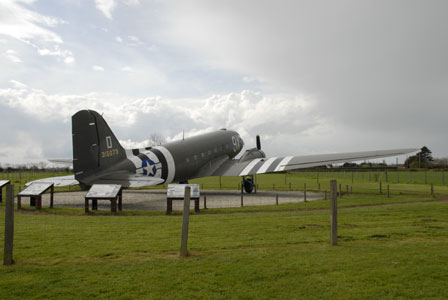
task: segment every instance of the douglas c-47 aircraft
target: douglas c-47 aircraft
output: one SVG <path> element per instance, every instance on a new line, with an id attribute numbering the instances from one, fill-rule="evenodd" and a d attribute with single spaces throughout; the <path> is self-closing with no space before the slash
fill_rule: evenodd
<path id="1" fill-rule="evenodd" d="M 164 145 L 139 149 L 124 149 L 119 142 L 101 115 L 91 110 L 82 110 L 72 116 L 73 150 L 73 160 L 74 176 L 62 176 L 42 179 L 32 182 L 51 182 L 58 186 L 62 186 L 79 184 L 85 188 L 94 184 L 102 183 L 107 184 L 120 184 L 124 187 L 143 187 L 175 182 L 184 183 L 193 178 L 212 176 L 242 176 L 245 191 L 251 193 L 253 189 L 252 174 L 272 173 L 344 162 L 355 161 L 401 155 L 417 151 L 419 149 L 402 149 L 333 154 L 278 157 L 266 158 L 265 153 L 261 150 L 259 137 L 257 135 L 257 147 L 247 150 L 239 159 L 235 159 L 245 144 L 237 132 L 224 129 L 168 143 Z"/>

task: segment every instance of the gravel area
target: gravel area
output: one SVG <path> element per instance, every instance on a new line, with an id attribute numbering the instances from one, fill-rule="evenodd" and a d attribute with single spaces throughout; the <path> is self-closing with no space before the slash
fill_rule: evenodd
<path id="1" fill-rule="evenodd" d="M 166 190 L 123 190 L 123 210 L 166 210 Z M 285 203 L 300 202 L 304 202 L 303 191 L 259 191 L 255 194 L 243 194 L 244 206 L 267 205 L 271 205 L 276 203 L 276 196 L 278 193 L 278 198 L 279 204 Z M 207 195 L 207 208 L 239 207 L 241 204 L 241 192 L 232 190 L 206 190 L 201 192 L 200 208 L 204 208 L 204 195 Z M 55 193 L 54 198 L 54 207 L 76 207 L 83 208 L 85 204 L 84 198 L 87 192 L 82 190 L 81 192 L 73 192 Z M 307 192 L 307 201 L 322 199 L 324 195 L 317 193 Z M 110 209 L 110 201 L 98 201 L 98 209 Z M 50 194 L 44 194 L 42 198 L 42 206 L 49 206 Z M 183 206 L 182 201 L 173 201 L 173 210 L 182 210 Z M 23 198 L 23 202 L 28 204 L 28 198 Z M 190 208 L 194 209 L 194 203 L 192 200 Z"/>

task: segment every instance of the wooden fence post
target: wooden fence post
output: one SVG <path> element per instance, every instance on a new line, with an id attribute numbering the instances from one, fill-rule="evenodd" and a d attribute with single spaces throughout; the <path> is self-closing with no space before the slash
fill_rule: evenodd
<path id="1" fill-rule="evenodd" d="M 204 209 L 207 209 L 207 199 L 205 193 L 204 196 Z"/>
<path id="2" fill-rule="evenodd" d="M 183 257 L 187 257 L 188 255 L 187 247 L 188 241 L 189 220 L 190 200 L 191 187 L 190 186 L 186 186 L 185 188 L 184 197 L 183 217 L 182 230 L 181 243 L 180 256 Z"/>
<path id="3" fill-rule="evenodd" d="M 382 184 L 381 180 L 379 185 L 380 193 L 381 195 L 382 193 Z"/>
<path id="4" fill-rule="evenodd" d="M 304 183 L 304 202 L 307 202 L 307 196 L 306 191 L 307 193 L 306 187 L 306 183 Z"/>
<path id="5" fill-rule="evenodd" d="M 5 224 L 4 247 L 4 256 L 3 265 L 11 265 L 14 263 L 13 256 L 13 246 L 14 224 L 14 184 L 10 184 L 6 186 L 6 193 L 5 216 Z"/>
<path id="6" fill-rule="evenodd" d="M 435 197 L 434 191 L 434 187 L 432 183 L 431 184 L 431 196 L 434 197 Z"/>
<path id="7" fill-rule="evenodd" d="M 279 204 L 278 199 L 278 194 L 276 194 L 276 205 L 278 205 Z"/>
<path id="8" fill-rule="evenodd" d="M 330 183 L 331 202 L 330 205 L 330 221 L 331 225 L 330 238 L 330 244 L 334 246 L 337 245 L 337 181 L 335 180 L 331 180 Z"/>
<path id="9" fill-rule="evenodd" d="M 241 207 L 245 206 L 244 205 L 243 200 L 244 202 L 243 198 L 243 194 L 241 194 Z"/>

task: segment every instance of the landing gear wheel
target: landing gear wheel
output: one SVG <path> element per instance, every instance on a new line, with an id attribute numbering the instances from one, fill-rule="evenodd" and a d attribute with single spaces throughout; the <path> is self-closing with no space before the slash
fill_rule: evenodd
<path id="1" fill-rule="evenodd" d="M 244 189 L 248 194 L 252 193 L 253 189 L 254 189 L 254 185 L 252 179 L 244 179 L 243 182 Z"/>

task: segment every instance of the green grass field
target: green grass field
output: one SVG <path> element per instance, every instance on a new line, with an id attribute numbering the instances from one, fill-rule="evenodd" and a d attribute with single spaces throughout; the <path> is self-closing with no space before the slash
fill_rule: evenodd
<path id="1" fill-rule="evenodd" d="M 448 299 L 448 217 L 447 186 L 437 184 L 435 197 L 430 196 L 429 184 L 390 184 L 391 196 L 386 198 L 384 181 L 383 194 L 379 194 L 378 182 L 366 180 L 356 174 L 353 181 L 353 194 L 339 198 L 339 246 L 330 246 L 328 201 L 320 200 L 307 203 L 295 203 L 271 206 L 205 210 L 190 216 L 189 258 L 179 258 L 180 236 L 182 219 L 179 213 L 173 216 L 150 213 L 124 212 L 114 216 L 104 211 L 95 216 L 84 216 L 80 209 L 44 209 L 42 213 L 31 213 L 30 209 L 15 215 L 15 239 L 14 256 L 16 264 L 8 267 L 0 266 L 0 299 L 278 299 Z M 305 182 L 310 190 L 318 190 L 316 174 L 287 174 L 285 183 L 285 174 L 260 176 L 256 179 L 263 189 L 275 183 L 275 189 L 289 189 L 289 182 L 299 190 Z M 206 188 L 219 188 L 219 178 L 206 178 L 198 182 Z M 351 175 L 338 174 L 341 186 L 352 185 Z M 239 178 L 221 179 L 221 187 L 239 184 Z M 328 188 L 329 178 L 319 174 L 321 190 Z M 4 240 L 4 214 L 0 212 L 0 241 Z"/>

